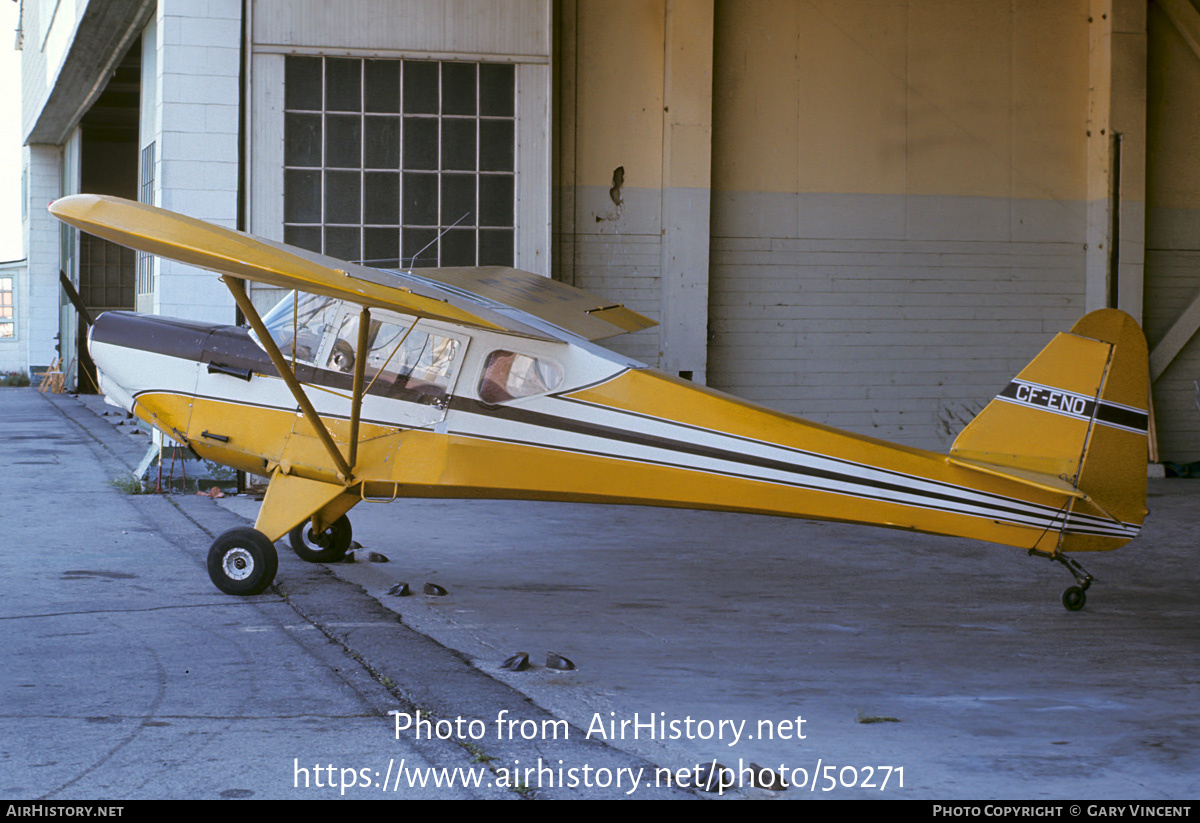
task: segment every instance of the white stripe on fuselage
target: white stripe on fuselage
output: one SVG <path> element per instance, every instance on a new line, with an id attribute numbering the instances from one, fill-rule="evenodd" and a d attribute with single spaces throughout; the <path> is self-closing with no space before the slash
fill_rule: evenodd
<path id="1" fill-rule="evenodd" d="M 633 443 L 601 433 L 592 434 L 482 414 L 457 412 L 447 421 L 452 434 L 674 467 L 928 509 L 964 514 L 1039 528 L 1058 528 L 1065 517 L 1061 510 L 1021 500 L 769 443 L 619 410 L 605 406 L 554 397 L 545 397 L 521 404 L 521 408 L 559 418 L 571 427 L 581 423 L 666 440 L 662 446 Z M 1086 515 L 1072 514 L 1068 519 L 1072 530 L 1124 537 L 1136 535 L 1136 527 Z M 723 452 L 730 457 L 694 453 L 671 447 L 672 442 Z M 757 465 L 740 457 L 783 463 L 797 471 Z M 841 475 L 836 480 L 804 473 Z"/>

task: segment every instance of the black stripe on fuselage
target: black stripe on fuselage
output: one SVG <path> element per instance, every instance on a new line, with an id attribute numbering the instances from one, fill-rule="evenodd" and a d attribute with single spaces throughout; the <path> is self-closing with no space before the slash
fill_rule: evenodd
<path id="1" fill-rule="evenodd" d="M 642 464 L 767 483 L 920 509 L 943 512 L 1044 530 L 1054 529 L 1065 522 L 1067 532 L 1117 538 L 1132 536 L 1123 524 L 1118 525 L 1106 520 L 1099 526 L 1078 522 L 1091 516 L 1068 513 L 1043 507 L 1045 512 L 1041 515 L 1033 513 L 1003 515 L 995 512 L 989 514 L 964 511 L 964 504 L 988 510 L 989 506 L 986 502 L 957 501 L 957 505 L 900 500 L 882 493 L 871 492 L 868 482 L 847 475 L 845 482 L 860 487 L 856 492 L 838 490 L 818 483 L 769 479 L 756 474 L 747 474 L 640 456 L 636 458 L 618 455 L 608 452 L 520 439 L 457 431 L 452 433 L 458 436 L 487 441 L 611 459 L 630 460 Z M 915 497 L 928 497 L 926 492 L 909 489 L 909 493 Z"/>
<path id="2" fill-rule="evenodd" d="M 993 493 L 969 490 L 990 500 L 970 501 L 962 496 L 964 489 L 941 481 L 909 476 L 874 467 L 861 467 L 877 472 L 883 472 L 902 480 L 911 480 L 942 487 L 945 492 L 916 488 L 902 483 L 863 478 L 849 473 L 798 465 L 787 461 L 741 453 L 719 448 L 529 410 L 502 406 L 492 406 L 464 398 L 455 398 L 451 404 L 451 410 L 494 417 L 534 427 L 562 431 L 578 435 L 618 441 L 645 448 L 659 449 L 786 473 L 812 479 L 839 482 L 883 492 L 901 493 L 941 502 L 939 509 L 951 511 L 945 504 L 971 505 L 1005 515 L 1010 519 L 1028 519 L 1030 525 L 1044 526 L 1058 515 L 1057 510 L 1037 504 L 1014 500 Z M 833 461 L 850 466 L 860 465 L 843 459 L 809 453 L 776 444 L 750 440 L 773 448 L 786 450 L 802 456 Z M 631 459 L 612 454 L 552 446 L 531 441 L 519 441 L 526 445 L 604 455 L 620 459 Z M 645 460 L 651 462 L 699 471 L 709 471 L 692 466 Z M 766 482 L 775 482 L 756 475 L 731 475 Z M 820 484 L 789 483 L 829 491 Z M 451 433 L 480 438 L 476 433 L 451 430 Z M 720 436 L 737 437 L 726 433 L 699 429 Z M 623 410 L 601 407 L 617 414 L 625 414 Z M 1042 513 L 1026 511 L 1022 506 L 1035 508 Z M 891 500 L 900 505 L 916 505 L 909 502 Z"/>
<path id="3" fill-rule="evenodd" d="M 1101 401 L 1097 414 L 1097 422 L 1114 427 L 1125 429 L 1142 434 L 1148 434 L 1148 412 Z"/>
<path id="4" fill-rule="evenodd" d="M 897 478 L 935 485 L 956 492 L 969 491 L 963 487 L 925 477 L 908 475 L 875 466 L 858 463 L 831 455 L 806 451 L 772 442 L 702 427 L 663 417 L 618 408 L 585 400 L 571 396 L 579 389 L 571 389 L 551 395 L 557 399 L 608 412 L 705 434 L 784 451 L 812 459 L 820 459 L 854 468 L 888 474 Z M 991 492 L 975 489 L 968 489 L 972 494 L 1004 503 L 1015 503 L 1045 512 L 1059 512 L 1043 505 L 1021 500 L 1016 500 Z M 1127 529 L 1141 529 L 1135 524 L 1126 524 L 1108 517 L 1101 517 L 1072 512 L 1070 519 L 1085 520 L 1098 526 L 1110 529 L 1115 525 Z M 983 501 L 973 501 L 973 505 L 984 507 L 990 505 Z M 882 447 L 901 448 L 885 442 L 879 441 Z M 840 475 L 851 478 L 850 482 L 858 482 L 859 478 L 854 475 Z M 913 490 L 913 494 L 926 494 L 922 491 Z"/>

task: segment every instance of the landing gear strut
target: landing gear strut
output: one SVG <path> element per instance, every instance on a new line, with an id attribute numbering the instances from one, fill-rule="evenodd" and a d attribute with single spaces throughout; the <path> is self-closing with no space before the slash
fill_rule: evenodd
<path id="1" fill-rule="evenodd" d="M 1094 579 L 1078 562 L 1059 551 L 1047 552 L 1031 549 L 1028 554 L 1038 556 L 1062 563 L 1074 577 L 1078 585 L 1068 587 L 1062 594 L 1062 604 L 1067 610 L 1074 611 L 1082 609 L 1086 602 L 1086 591 L 1090 586 Z"/>

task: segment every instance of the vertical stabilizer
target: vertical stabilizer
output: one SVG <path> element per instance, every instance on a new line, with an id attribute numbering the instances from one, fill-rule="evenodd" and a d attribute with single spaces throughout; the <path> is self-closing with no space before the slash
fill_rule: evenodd
<path id="1" fill-rule="evenodd" d="M 1070 513 L 1119 521 L 1129 530 L 1127 539 L 1068 531 L 1058 546 L 1065 550 L 1113 549 L 1132 538 L 1145 517 L 1148 405 L 1148 354 L 1143 332 L 1128 314 L 1107 308 L 1087 314 L 1068 333 L 1060 333 L 962 432 L 950 449 L 953 457 L 1007 469 L 1050 475 L 1083 493 L 1071 502 Z"/>

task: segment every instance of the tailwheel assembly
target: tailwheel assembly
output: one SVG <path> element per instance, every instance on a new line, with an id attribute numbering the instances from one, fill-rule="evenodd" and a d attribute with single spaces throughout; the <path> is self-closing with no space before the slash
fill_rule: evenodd
<path id="1" fill-rule="evenodd" d="M 1094 579 L 1080 564 L 1060 551 L 1046 552 L 1030 549 L 1029 554 L 1043 557 L 1063 564 L 1076 580 L 1077 585 L 1071 586 L 1064 590 L 1061 600 L 1064 607 L 1070 611 L 1077 611 L 1083 608 L 1086 602 L 1086 591 L 1090 586 Z"/>
<path id="2" fill-rule="evenodd" d="M 249 527 L 238 527 L 222 533 L 213 543 L 208 554 L 207 567 L 212 582 L 224 593 L 242 596 L 259 594 L 272 583 L 278 569 L 278 557 L 274 546 L 261 531 Z"/>

